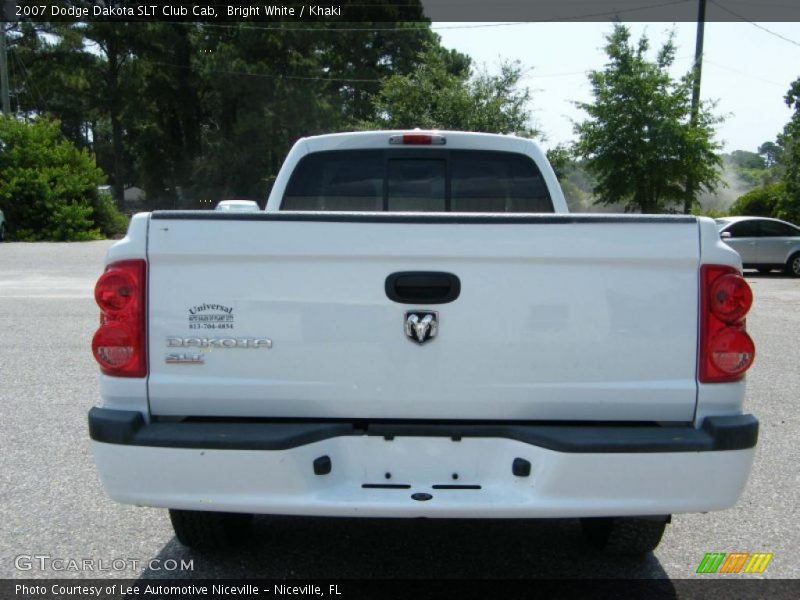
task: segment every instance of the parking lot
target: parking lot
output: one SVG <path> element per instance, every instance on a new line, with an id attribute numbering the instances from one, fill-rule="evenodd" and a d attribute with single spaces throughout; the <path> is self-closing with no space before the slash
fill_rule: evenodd
<path id="1" fill-rule="evenodd" d="M 99 402 L 95 364 L 88 349 L 99 318 L 91 292 L 110 241 L 75 244 L 0 244 L 0 440 L 0 499 L 3 517 L 0 521 L 0 577 L 220 577 L 316 578 L 537 577 L 613 577 L 682 579 L 692 577 L 706 552 L 774 552 L 764 578 L 800 578 L 800 508 L 797 503 L 800 486 L 800 280 L 771 275 L 747 274 L 756 298 L 747 324 L 757 346 L 757 362 L 748 375 L 748 409 L 761 419 L 761 432 L 754 469 L 744 496 L 734 509 L 706 515 L 676 515 L 657 553 L 643 561 L 598 556 L 584 544 L 577 521 L 463 521 L 258 518 L 251 541 L 235 551 L 210 557 L 187 551 L 174 540 L 166 511 L 115 504 L 105 497 L 94 469 L 86 427 L 86 411 Z M 57 572 L 16 560 L 21 555 L 83 560 L 135 560 L 138 566 L 101 571 Z M 169 561 L 193 560 L 192 569 L 173 571 Z"/>

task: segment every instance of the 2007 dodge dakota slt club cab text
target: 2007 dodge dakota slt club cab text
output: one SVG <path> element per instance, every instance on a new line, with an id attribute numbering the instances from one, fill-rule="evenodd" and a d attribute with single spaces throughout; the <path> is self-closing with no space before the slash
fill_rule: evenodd
<path id="1" fill-rule="evenodd" d="M 737 254 L 721 241 L 713 220 L 688 216 L 570 215 L 550 164 L 533 142 L 516 137 L 458 132 L 392 131 L 326 135 L 299 140 L 288 154 L 263 212 L 159 211 L 135 215 L 125 238 L 111 247 L 95 292 L 102 319 L 91 346 L 100 368 L 101 407 L 90 409 L 89 428 L 96 463 L 107 494 L 119 502 L 168 508 L 179 541 L 206 549 L 228 543 L 245 531 L 252 514 L 385 517 L 581 518 L 588 541 L 600 549 L 644 553 L 657 546 L 672 513 L 719 510 L 734 505 L 748 480 L 759 423 L 743 410 L 744 374 L 754 360 L 754 346 L 744 327 L 752 296 Z"/>

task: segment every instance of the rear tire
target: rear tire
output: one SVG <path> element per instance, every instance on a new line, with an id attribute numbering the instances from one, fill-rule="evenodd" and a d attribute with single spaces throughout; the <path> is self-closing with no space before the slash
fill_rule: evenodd
<path id="1" fill-rule="evenodd" d="M 185 546 L 200 550 L 211 551 L 222 549 L 235 545 L 242 541 L 249 532 L 252 519 L 252 514 L 246 514 L 180 510 L 170 509 L 169 514 L 175 534 L 179 542 Z"/>
<path id="2" fill-rule="evenodd" d="M 584 536 L 588 543 L 597 550 L 616 555 L 643 555 L 651 552 L 657 547 L 661 540 L 670 517 L 655 518 L 616 517 L 602 518 L 588 518 L 580 519 Z"/>
<path id="3" fill-rule="evenodd" d="M 800 277 L 800 251 L 791 256 L 787 262 L 785 271 L 787 275 L 795 277 Z"/>
<path id="4" fill-rule="evenodd" d="M 0 242 L 1 242 L 5 241 L 6 235 L 6 229 L 5 224 L 1 224 L 3 225 L 0 225 Z"/>

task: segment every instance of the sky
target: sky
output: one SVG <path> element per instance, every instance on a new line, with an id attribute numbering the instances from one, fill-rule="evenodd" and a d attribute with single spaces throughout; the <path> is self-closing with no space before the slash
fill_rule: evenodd
<path id="1" fill-rule="evenodd" d="M 572 102 L 592 100 L 591 91 L 586 72 L 601 69 L 606 61 L 604 36 L 612 30 L 612 23 L 528 23 L 493 26 L 486 24 L 437 22 L 432 26 L 441 37 L 443 45 L 470 55 L 477 66 L 484 65 L 490 73 L 496 73 L 502 60 L 519 60 L 527 73 L 522 83 L 531 90 L 534 122 L 547 138 L 541 144 L 546 148 L 574 140 L 572 123 L 586 117 Z M 705 26 L 704 58 L 700 99 L 717 102 L 714 113 L 727 118 L 717 129 L 718 138 L 724 145 L 724 151 L 742 150 L 755 151 L 764 141 L 773 141 L 793 113 L 784 103 L 783 98 L 791 83 L 800 76 L 800 23 L 707 22 Z M 694 59 L 696 23 L 627 23 L 635 41 L 645 32 L 651 42 L 652 57 L 663 43 L 671 29 L 675 29 L 677 50 L 673 74 L 678 77 L 690 70 Z"/>

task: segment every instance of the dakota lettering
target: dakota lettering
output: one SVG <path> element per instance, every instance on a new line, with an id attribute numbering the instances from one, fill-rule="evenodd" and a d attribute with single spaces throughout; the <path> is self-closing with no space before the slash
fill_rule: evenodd
<path id="1" fill-rule="evenodd" d="M 129 17 L 136 16 L 133 7 L 113 7 L 93 6 L 93 16 L 125 17 Z"/>
<path id="2" fill-rule="evenodd" d="M 232 348 L 272 348 L 272 340 L 268 338 L 199 338 L 195 337 L 187 338 L 183 338 L 169 335 L 166 339 L 167 347 L 173 348 L 180 347 L 221 348 L 227 349 Z"/>

